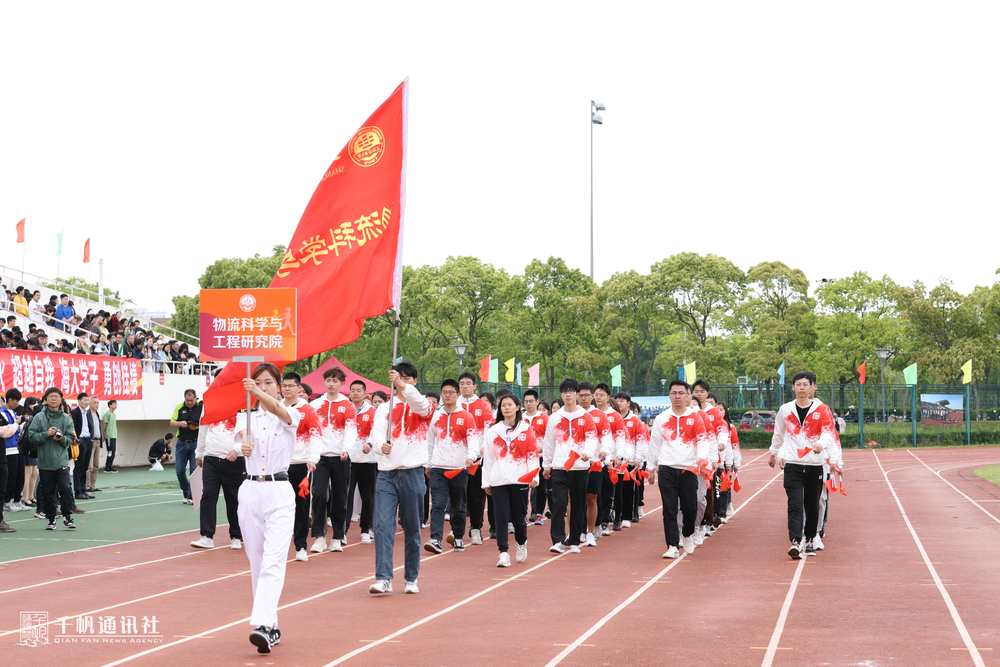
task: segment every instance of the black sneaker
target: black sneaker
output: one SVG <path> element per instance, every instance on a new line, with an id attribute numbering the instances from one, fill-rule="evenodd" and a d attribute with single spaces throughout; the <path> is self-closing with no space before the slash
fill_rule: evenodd
<path id="1" fill-rule="evenodd" d="M 440 542 L 436 540 L 430 540 L 424 544 L 424 549 L 429 552 L 437 554 L 444 553 Z"/>
<path id="2" fill-rule="evenodd" d="M 489 534 L 489 539 L 496 540 L 496 532 L 491 530 Z"/>
<path id="3" fill-rule="evenodd" d="M 63 523 L 65 527 L 71 529 L 75 529 L 76 527 L 71 517 L 68 517 L 64 518 Z"/>
<path id="4" fill-rule="evenodd" d="M 544 513 L 544 517 L 547 519 L 551 519 L 551 511 L 547 509 L 546 509 Z"/>
<path id="5" fill-rule="evenodd" d="M 45 529 L 48 530 L 55 530 L 56 526 L 56 524 L 54 520 L 50 520 Z"/>
<path id="6" fill-rule="evenodd" d="M 464 552 L 465 549 L 464 544 L 462 539 L 458 539 L 456 538 L 453 545 L 453 551 Z"/>
<path id="7" fill-rule="evenodd" d="M 804 548 L 804 556 L 815 556 L 817 552 L 816 551 L 813 542 L 809 541 Z"/>
<path id="8" fill-rule="evenodd" d="M 613 530 L 614 532 L 618 532 L 622 531 L 622 527 L 620 522 L 615 522 L 613 525 Z"/>
<path id="9" fill-rule="evenodd" d="M 16 532 L 16 529 L 10 526 L 4 521 L 0 520 L 0 533 L 9 533 Z"/>
<path id="10" fill-rule="evenodd" d="M 258 653 L 265 654 L 270 653 L 272 646 L 276 643 L 274 640 L 274 630 L 269 630 L 264 626 L 259 626 L 251 632 L 249 638 L 251 643 L 257 647 Z"/>
<path id="11" fill-rule="evenodd" d="M 789 549 L 788 553 L 791 558 L 798 561 L 801 557 L 801 548 L 799 542 L 793 541 Z"/>

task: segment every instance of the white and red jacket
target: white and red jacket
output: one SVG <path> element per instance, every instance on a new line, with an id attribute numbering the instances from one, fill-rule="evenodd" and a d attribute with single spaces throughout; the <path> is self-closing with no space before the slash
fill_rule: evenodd
<path id="1" fill-rule="evenodd" d="M 698 467 L 698 460 L 712 461 L 717 453 L 717 445 L 715 439 L 710 437 L 699 410 L 689 406 L 680 417 L 675 414 L 673 408 L 669 408 L 657 416 L 650 433 L 650 442 L 647 460 L 650 465 L 670 467 L 684 469 L 691 467 Z"/>
<path id="2" fill-rule="evenodd" d="M 823 465 L 836 445 L 835 427 L 830 409 L 820 399 L 813 398 L 805 419 L 805 424 L 800 423 L 796 408 L 796 401 L 791 401 L 781 406 L 774 420 L 774 430 L 770 450 L 771 454 L 790 463 L 817 466 Z M 817 443 L 822 448 L 818 454 L 811 450 Z M 810 450 L 800 457 L 798 450 Z"/>
<path id="3" fill-rule="evenodd" d="M 309 462 L 315 464 L 319 461 L 321 445 L 321 424 L 316 410 L 304 399 L 300 398 L 294 406 L 286 406 L 286 409 L 295 409 L 302 415 L 296 433 L 296 443 L 291 462 L 293 464 L 303 464 Z"/>
<path id="4" fill-rule="evenodd" d="M 615 444 L 610 423 L 606 414 L 601 410 L 592 404 L 587 411 L 594 423 L 598 446 L 597 455 L 604 453 L 606 458 L 614 458 Z"/>
<path id="5" fill-rule="evenodd" d="M 477 433 L 477 443 L 481 445 L 485 432 L 495 421 L 495 417 L 490 405 L 488 402 L 473 395 L 471 398 L 459 397 L 458 402 L 458 407 L 470 413 L 473 417 L 476 425 Z M 482 456 L 481 451 L 477 458 Z"/>
<path id="6" fill-rule="evenodd" d="M 630 411 L 623 419 L 623 438 L 619 443 L 616 452 L 616 457 L 628 464 L 633 464 L 636 460 L 637 442 L 644 432 L 644 426 L 641 421 L 635 414 Z"/>
<path id="7" fill-rule="evenodd" d="M 635 444 L 636 448 L 635 461 L 635 466 L 640 467 L 647 463 L 649 455 L 650 437 L 650 428 L 639 418 L 638 422 L 641 429 L 641 433 L 637 435 Z"/>
<path id="8" fill-rule="evenodd" d="M 378 455 L 379 471 L 425 467 L 428 460 L 426 440 L 433 412 L 431 403 L 412 385 L 406 385 L 401 398 L 397 397 L 379 406 L 375 414 L 371 437 L 371 443 Z M 381 453 L 382 445 L 387 442 L 390 404 L 392 407 L 392 445 L 391 454 L 387 455 Z"/>
<path id="9" fill-rule="evenodd" d="M 709 438 L 714 439 L 717 444 L 718 455 L 716 461 L 731 466 L 732 456 L 729 428 L 722 415 L 715 407 L 711 406 L 703 411 L 703 416 L 706 420 L 706 428 L 709 432 Z"/>
<path id="10" fill-rule="evenodd" d="M 624 422 L 624 419 L 618 411 L 609 407 L 603 411 L 608 422 L 612 441 L 612 449 L 609 457 L 617 459 L 621 459 L 623 454 L 619 453 L 629 448 L 628 443 L 629 435 Z"/>
<path id="11" fill-rule="evenodd" d="M 575 411 L 569 414 L 563 407 L 550 417 L 543 446 L 543 456 L 545 468 L 550 471 L 554 467 L 564 469 L 572 450 L 580 457 L 586 453 L 588 462 L 577 457 L 569 470 L 576 471 L 588 471 L 599 446 L 594 421 L 584 409 L 578 405 Z"/>
<path id="12" fill-rule="evenodd" d="M 357 436 L 356 456 L 351 457 L 352 462 L 357 463 L 376 463 L 378 459 L 378 454 L 373 446 L 366 455 L 363 451 L 364 445 L 369 442 L 376 412 L 375 408 L 369 402 L 364 402 L 360 409 L 356 408 Z"/>
<path id="13" fill-rule="evenodd" d="M 442 406 L 433 415 L 430 428 L 427 433 L 428 467 L 449 470 L 465 468 L 467 460 L 475 461 L 480 455 L 480 437 L 473 415 L 457 406 L 454 412 L 448 413 Z"/>
<path id="14" fill-rule="evenodd" d="M 539 469 L 539 456 L 534 428 L 526 421 L 522 419 L 515 428 L 511 429 L 502 422 L 494 423 L 486 432 L 486 441 L 483 448 L 483 467 L 482 484 L 483 488 L 510 485 L 524 485 L 529 483 L 519 479 Z"/>
<path id="15" fill-rule="evenodd" d="M 739 432 L 737 426 L 733 424 L 730 428 L 731 447 L 733 454 L 733 459 L 732 466 L 738 469 L 742 464 L 742 456 L 739 441 Z"/>
<path id="16" fill-rule="evenodd" d="M 543 442 L 549 419 L 549 415 L 545 412 L 537 411 L 535 415 L 529 417 L 527 414 L 523 414 L 523 419 L 531 425 L 535 433 L 536 439 L 539 442 Z"/>
<path id="17" fill-rule="evenodd" d="M 320 449 L 320 456 L 339 456 L 346 451 L 352 460 L 357 454 L 357 433 L 356 410 L 352 402 L 346 397 L 338 393 L 332 400 L 325 394 L 311 403 L 319 417 L 322 430 Z"/>
<path id="18" fill-rule="evenodd" d="M 207 456 L 212 456 L 220 458 L 227 458 L 230 452 L 234 449 L 238 451 L 238 456 L 243 456 L 240 445 L 234 445 L 236 415 L 227 420 L 208 424 L 201 424 L 199 431 L 195 455 L 195 459 L 203 459 Z"/>

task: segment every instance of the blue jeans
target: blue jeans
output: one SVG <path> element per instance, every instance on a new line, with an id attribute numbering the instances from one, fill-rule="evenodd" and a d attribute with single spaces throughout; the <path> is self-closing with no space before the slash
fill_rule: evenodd
<path id="1" fill-rule="evenodd" d="M 425 490 L 424 467 L 379 471 L 376 484 L 374 523 L 376 566 L 376 579 L 393 580 L 393 554 L 397 512 L 402 524 L 404 535 L 404 579 L 408 582 L 415 581 L 418 576 L 420 563 L 421 517 L 421 506 Z"/>
<path id="2" fill-rule="evenodd" d="M 191 490 L 187 475 L 188 472 L 193 473 L 196 465 L 195 454 L 197 446 L 197 442 L 186 443 L 178 440 L 176 444 L 174 453 L 175 457 L 175 470 L 184 498 L 191 498 Z"/>

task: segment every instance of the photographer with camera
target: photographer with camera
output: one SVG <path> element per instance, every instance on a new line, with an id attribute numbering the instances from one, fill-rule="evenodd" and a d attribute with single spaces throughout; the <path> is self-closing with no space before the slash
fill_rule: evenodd
<path id="1" fill-rule="evenodd" d="M 33 418 L 29 427 L 28 436 L 30 443 L 38 447 L 38 465 L 40 477 L 40 492 L 48 524 L 45 530 L 55 530 L 56 496 L 58 494 L 61 505 L 64 527 L 75 528 L 72 518 L 74 503 L 70 483 L 68 450 L 73 441 L 74 428 L 73 419 L 61 409 L 63 395 L 61 390 L 55 387 L 50 387 L 45 392 L 43 397 L 44 409 Z"/>

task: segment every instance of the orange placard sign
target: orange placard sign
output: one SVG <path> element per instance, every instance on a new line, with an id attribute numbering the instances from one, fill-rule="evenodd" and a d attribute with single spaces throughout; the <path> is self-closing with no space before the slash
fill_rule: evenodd
<path id="1" fill-rule="evenodd" d="M 201 290 L 199 299 L 200 351 L 203 360 L 227 361 L 240 356 L 258 356 L 269 362 L 284 364 L 296 361 L 297 302 L 297 290 L 293 288 L 269 289 L 223 289 Z"/>

